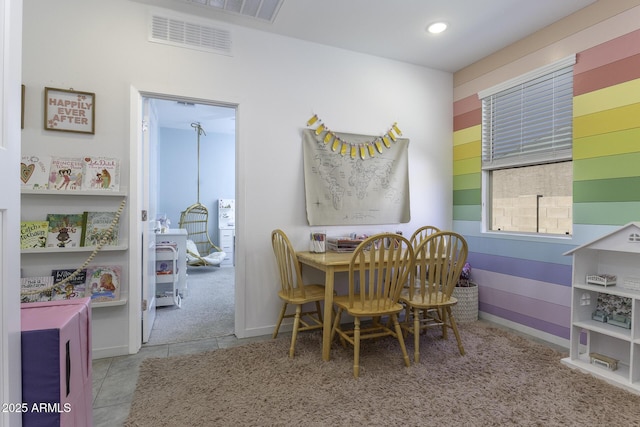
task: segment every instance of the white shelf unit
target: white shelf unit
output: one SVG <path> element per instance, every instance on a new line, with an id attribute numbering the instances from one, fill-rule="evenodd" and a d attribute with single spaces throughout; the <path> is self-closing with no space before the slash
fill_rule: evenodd
<path id="1" fill-rule="evenodd" d="M 126 192 L 120 191 L 70 191 L 21 189 L 22 221 L 45 220 L 47 213 L 81 213 L 85 211 L 116 211 L 119 205 L 126 197 Z M 37 248 L 21 249 L 21 269 L 24 276 L 41 276 L 50 275 L 53 268 L 78 268 L 95 249 L 92 245 L 87 247 L 47 248 Z M 122 269 L 120 300 L 114 301 L 92 303 L 92 308 L 109 307 L 125 305 L 127 301 L 128 291 L 128 266 L 126 254 L 128 246 L 121 238 L 118 245 L 103 246 L 90 265 L 120 265 Z M 119 236 L 123 236 L 123 226 L 124 220 L 127 216 L 125 207 L 120 217 L 119 228 Z"/>
<path id="2" fill-rule="evenodd" d="M 219 229 L 220 246 L 222 250 L 226 255 L 225 259 L 221 263 L 222 266 L 227 265 L 235 265 L 234 261 L 235 245 L 235 229 Z"/>
<path id="3" fill-rule="evenodd" d="M 178 280 L 178 254 L 177 245 L 172 245 L 168 243 L 156 244 L 156 305 L 157 307 L 174 305 L 181 308 L 181 297 L 177 286 Z"/>
<path id="4" fill-rule="evenodd" d="M 634 281 L 640 277 L 640 223 L 630 223 L 616 231 L 566 253 L 573 256 L 570 346 L 570 356 L 561 361 L 568 366 L 589 373 L 615 385 L 640 395 L 640 290 L 624 288 L 624 283 L 630 280 Z M 616 301 L 616 309 L 630 308 L 630 329 L 592 319 L 592 314 L 599 308 L 599 297 Z M 617 283 L 612 286 L 603 286 L 586 283 L 586 275 L 608 274 L 617 276 Z M 590 353 L 594 352 L 618 360 L 617 369 L 613 370 L 591 363 Z"/>
<path id="5" fill-rule="evenodd" d="M 170 243 L 175 244 L 177 251 L 177 280 L 176 287 L 181 297 L 184 298 L 188 296 L 188 285 L 187 280 L 188 276 L 187 272 L 186 249 L 186 242 L 188 234 L 186 229 L 169 229 L 164 233 L 157 233 L 155 236 L 156 246 L 162 245 L 166 243 Z"/>
<path id="6" fill-rule="evenodd" d="M 126 237 L 129 233 L 128 228 L 128 210 L 126 205 L 120 217 L 119 231 L 120 241 L 117 246 L 103 246 L 89 265 L 118 265 L 122 267 L 120 295 L 118 300 L 92 303 L 92 352 L 94 358 L 122 355 L 128 353 L 128 335 L 114 332 L 115 331 L 127 331 L 129 327 L 129 280 L 128 247 Z M 127 191 L 70 191 L 21 189 L 21 220 L 26 221 L 45 220 L 48 213 L 81 213 L 85 211 L 116 211 L 120 203 L 127 198 Z M 21 250 L 21 270 L 23 276 L 46 276 L 51 274 L 51 270 L 62 268 L 76 268 L 83 264 L 95 247 L 77 247 L 75 248 L 39 248 Z"/>
<path id="7" fill-rule="evenodd" d="M 218 217 L 219 239 L 219 246 L 226 255 L 225 259 L 221 262 L 221 266 L 235 265 L 235 199 L 219 199 L 218 204 Z"/>

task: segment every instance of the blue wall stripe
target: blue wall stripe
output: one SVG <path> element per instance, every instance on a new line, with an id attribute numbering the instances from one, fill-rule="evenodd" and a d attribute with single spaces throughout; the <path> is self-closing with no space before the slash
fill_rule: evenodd
<path id="1" fill-rule="evenodd" d="M 520 259 L 539 261 L 547 263 L 567 264 L 571 264 L 571 257 L 562 256 L 564 253 L 576 247 L 575 245 L 557 241 L 552 242 L 546 241 L 517 240 L 510 236 L 509 238 L 493 237 L 485 236 L 481 237 L 469 236 L 465 236 L 469 247 L 469 251 Z"/>
<path id="2" fill-rule="evenodd" d="M 508 275 L 567 286 L 571 286 L 572 278 L 572 268 L 571 264 L 572 256 L 563 257 L 569 259 L 569 265 L 536 261 L 503 256 L 499 256 L 474 252 L 470 252 L 468 256 L 468 261 L 472 267 L 480 269 Z"/>

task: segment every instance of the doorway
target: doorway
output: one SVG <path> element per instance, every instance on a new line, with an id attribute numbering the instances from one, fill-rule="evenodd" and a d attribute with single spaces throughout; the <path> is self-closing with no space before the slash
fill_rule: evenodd
<path id="1" fill-rule="evenodd" d="M 208 229 L 210 238 L 216 245 L 221 246 L 222 232 L 220 228 L 218 203 L 220 199 L 235 200 L 236 188 L 235 176 L 236 130 L 236 107 L 210 101 L 168 97 L 145 97 L 151 119 L 148 128 L 150 145 L 149 172 L 149 220 L 165 217 L 169 220 L 169 228 L 179 228 L 180 213 L 196 202 L 205 206 L 209 212 Z M 160 307 L 156 309 L 155 326 L 151 327 L 150 345 L 205 339 L 234 333 L 235 299 L 235 271 L 232 252 L 221 267 L 191 267 L 187 269 L 187 290 L 183 296 L 182 307 Z M 210 313 L 215 306 L 215 317 Z"/>

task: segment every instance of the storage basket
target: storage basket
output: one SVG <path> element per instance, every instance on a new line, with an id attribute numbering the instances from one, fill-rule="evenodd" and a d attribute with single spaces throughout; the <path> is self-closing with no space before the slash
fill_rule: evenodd
<path id="1" fill-rule="evenodd" d="M 478 288 L 477 284 L 472 282 L 469 287 L 455 287 L 453 291 L 452 296 L 458 300 L 457 304 L 452 307 L 452 313 L 457 323 L 466 323 L 476 321 L 478 320 Z"/>

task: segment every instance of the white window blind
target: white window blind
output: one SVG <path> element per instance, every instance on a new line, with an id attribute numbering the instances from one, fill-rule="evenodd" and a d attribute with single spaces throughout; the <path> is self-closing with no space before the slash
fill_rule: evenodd
<path id="1" fill-rule="evenodd" d="M 501 85 L 497 90 L 488 90 L 478 95 L 482 98 L 482 168 L 486 170 L 570 160 L 572 156 L 573 72 L 574 60 L 566 59 L 542 70 L 538 70 Z"/>

